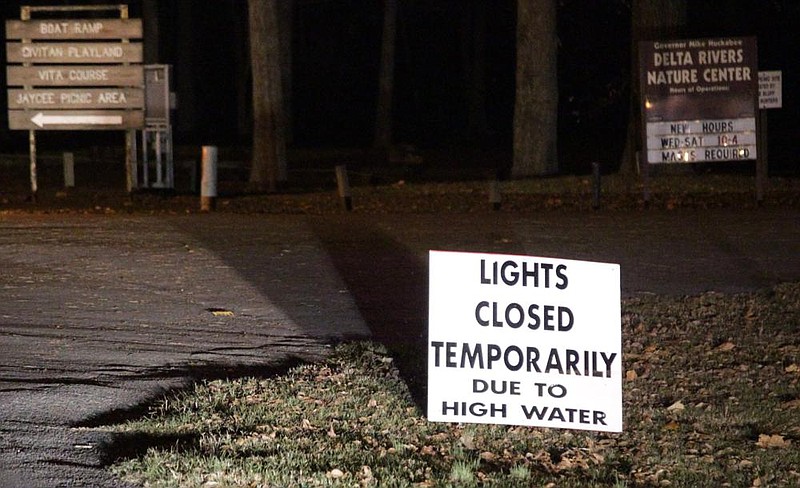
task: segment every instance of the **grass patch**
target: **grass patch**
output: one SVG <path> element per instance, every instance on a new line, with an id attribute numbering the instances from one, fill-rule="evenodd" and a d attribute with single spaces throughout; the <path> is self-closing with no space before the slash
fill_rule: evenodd
<path id="1" fill-rule="evenodd" d="M 267 379 L 246 378 L 199 383 L 194 389 L 165 399 L 144 419 L 112 428 L 124 435 L 147 433 L 183 439 L 169 448 L 152 447 L 142 457 L 122 461 L 111 469 L 125 480 L 145 486 L 673 486 L 700 487 L 800 486 L 800 284 L 784 284 L 765 292 L 740 295 L 707 294 L 682 298 L 644 297 L 627 300 L 623 303 L 624 399 L 624 433 L 615 434 L 508 426 L 429 423 L 414 404 L 389 352 L 372 342 L 339 345 L 325 362 L 297 366 L 287 374 Z"/>

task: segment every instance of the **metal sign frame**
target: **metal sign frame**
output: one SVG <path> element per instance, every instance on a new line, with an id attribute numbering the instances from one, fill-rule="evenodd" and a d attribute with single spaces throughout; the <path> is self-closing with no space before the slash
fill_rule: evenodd
<path id="1" fill-rule="evenodd" d="M 137 165 L 136 174 L 141 188 L 168 189 L 174 188 L 174 172 L 171 116 L 172 107 L 171 98 L 171 66 L 164 64 L 149 64 L 144 66 L 145 74 L 145 116 L 144 127 L 141 131 L 142 151 L 142 157 L 141 168 Z M 151 176 L 151 156 L 153 156 L 153 171 Z"/>

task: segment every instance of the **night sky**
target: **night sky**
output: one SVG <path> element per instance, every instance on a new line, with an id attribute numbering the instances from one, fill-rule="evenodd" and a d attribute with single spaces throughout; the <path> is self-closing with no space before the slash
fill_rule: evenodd
<path id="1" fill-rule="evenodd" d="M 412 143 L 421 148 L 473 146 L 510 153 L 513 120 L 516 1 L 510 0 L 400 0 L 395 74 L 394 135 L 397 143 Z M 292 146 L 297 147 L 365 147 L 371 144 L 376 101 L 382 15 L 380 3 L 373 0 L 295 0 L 292 42 Z M 175 129 L 177 144 L 249 145 L 249 104 L 246 0 L 220 0 L 201 2 L 159 1 L 160 29 L 157 62 L 173 65 L 178 104 Z M 628 1 L 560 0 L 559 5 L 559 76 L 560 94 L 559 139 L 562 172 L 585 172 L 588 157 L 615 162 L 621 153 L 629 101 L 630 23 Z M 798 109 L 796 99 L 800 45 L 800 2 L 785 0 L 741 0 L 707 1 L 689 0 L 689 25 L 686 37 L 758 36 L 760 70 L 783 70 L 783 109 L 769 111 L 770 159 L 773 172 L 797 171 Z M 484 52 L 481 78 L 484 124 L 469 124 L 468 99 L 475 76 L 468 76 L 477 46 Z M 5 152 L 27 149 L 27 133 L 8 131 L 4 104 L 0 135 Z M 3 19 L 19 19 L 19 5 L 50 5 L 104 3 L 108 2 L 20 1 L 2 2 Z M 129 2 L 132 17 L 142 16 L 140 1 Z M 484 31 L 484 42 L 476 44 L 478 30 Z"/>

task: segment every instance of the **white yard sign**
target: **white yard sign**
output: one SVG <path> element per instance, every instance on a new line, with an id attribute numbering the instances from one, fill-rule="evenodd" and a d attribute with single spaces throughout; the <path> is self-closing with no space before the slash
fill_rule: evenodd
<path id="1" fill-rule="evenodd" d="M 782 71 L 759 71 L 758 75 L 759 93 L 759 109 L 778 109 L 782 108 Z"/>
<path id="2" fill-rule="evenodd" d="M 620 301 L 620 270 L 619 265 L 523 256 L 430 251 L 430 291 L 428 357 L 428 419 L 434 421 L 506 424 L 617 432 L 622 430 L 622 367 Z"/>

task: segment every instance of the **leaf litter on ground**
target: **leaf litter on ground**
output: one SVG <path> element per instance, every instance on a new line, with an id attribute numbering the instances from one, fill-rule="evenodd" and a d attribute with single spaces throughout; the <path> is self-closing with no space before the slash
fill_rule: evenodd
<path id="1" fill-rule="evenodd" d="M 800 283 L 784 283 L 766 291 L 737 295 L 710 293 L 687 297 L 642 296 L 623 301 L 624 432 L 615 434 L 513 426 L 427 423 L 391 358 L 393 353 L 380 344 L 364 342 L 339 345 L 324 363 L 301 365 L 278 377 L 206 381 L 155 406 L 147 418 L 113 428 L 120 432 L 153 432 L 184 435 L 188 440 L 167 449 L 152 447 L 141 457 L 122 461 L 112 469 L 127 481 L 146 486 L 704 486 L 800 486 L 800 372 Z"/>

